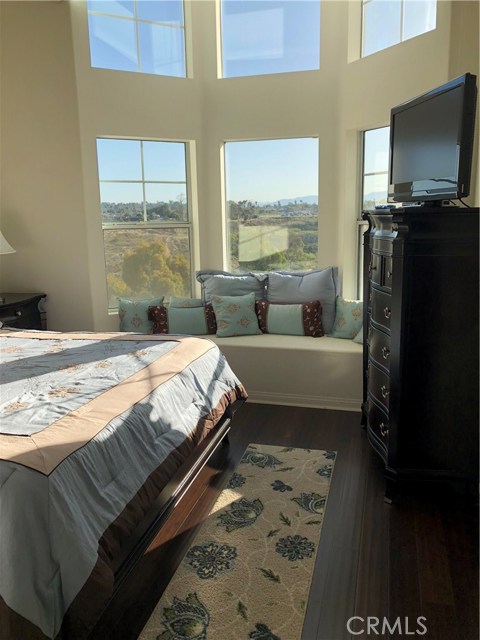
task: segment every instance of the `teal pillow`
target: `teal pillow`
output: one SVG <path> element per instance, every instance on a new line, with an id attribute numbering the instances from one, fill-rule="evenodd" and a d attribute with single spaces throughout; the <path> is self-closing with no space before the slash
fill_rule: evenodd
<path id="1" fill-rule="evenodd" d="M 158 298 L 147 300 L 140 300 L 136 301 L 120 298 L 118 300 L 118 305 L 119 325 L 120 331 L 140 333 L 147 334 L 151 334 L 153 330 L 153 324 L 148 318 L 148 308 L 153 305 L 158 305 L 163 303 L 163 296 Z"/>
<path id="2" fill-rule="evenodd" d="M 171 296 L 169 300 L 169 304 L 168 305 L 171 309 L 172 307 L 185 308 L 189 308 L 202 307 L 204 303 L 203 303 L 202 299 L 198 298 L 180 297 L 175 296 Z"/>
<path id="3" fill-rule="evenodd" d="M 354 337 L 353 342 L 360 344 L 363 344 L 363 325 L 362 327 L 358 332 L 356 336 Z"/>
<path id="4" fill-rule="evenodd" d="M 211 303 L 197 307 L 166 307 L 162 305 L 155 306 L 151 306 L 149 310 L 149 317 L 153 323 L 153 333 L 175 334 L 188 335 L 200 335 L 215 334 L 216 330 L 215 317 Z"/>
<path id="5" fill-rule="evenodd" d="M 216 335 L 219 337 L 225 337 L 261 334 L 259 327 L 257 317 L 255 310 L 255 291 L 248 294 L 240 296 L 213 296 L 211 300 L 215 316 L 217 327 Z"/>
<path id="6" fill-rule="evenodd" d="M 256 311 L 260 328 L 264 334 L 265 333 L 319 337 L 324 336 L 321 315 L 321 305 L 319 301 L 314 301 L 306 303 L 293 304 L 283 303 L 273 303 L 264 300 L 256 302 Z"/>
<path id="7" fill-rule="evenodd" d="M 338 295 L 336 302 L 336 307 L 335 320 L 331 335 L 334 337 L 349 339 L 354 339 L 362 327 L 363 323 L 363 301 L 357 300 L 348 300 Z"/>

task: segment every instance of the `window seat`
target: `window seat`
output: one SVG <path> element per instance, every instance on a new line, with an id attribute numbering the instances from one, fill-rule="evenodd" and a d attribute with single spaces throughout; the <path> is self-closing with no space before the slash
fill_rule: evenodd
<path id="1" fill-rule="evenodd" d="M 250 402 L 360 411 L 362 399 L 362 362 L 363 346 L 350 340 L 325 336 L 320 338 L 286 335 L 263 334 L 259 335 L 221 338 L 214 336 L 207 337 L 217 344 L 226 357 L 230 365 L 247 390 Z"/>

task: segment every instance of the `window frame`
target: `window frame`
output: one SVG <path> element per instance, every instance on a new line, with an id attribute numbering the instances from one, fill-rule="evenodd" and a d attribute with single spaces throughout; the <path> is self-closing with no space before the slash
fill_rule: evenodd
<path id="1" fill-rule="evenodd" d="M 321 50 L 322 52 L 321 40 L 322 0 L 314 0 L 318 2 L 319 8 L 318 43 L 318 64 L 312 67 L 309 66 L 301 69 L 293 69 L 295 70 L 286 69 L 271 71 L 264 71 L 257 73 L 248 73 L 229 75 L 225 73 L 226 62 L 225 57 L 224 34 L 225 30 L 224 25 L 224 0 L 216 0 L 217 8 L 217 77 L 220 79 L 233 79 L 274 75 L 289 73 L 302 73 L 314 71 L 319 71 L 321 67 Z M 313 0 L 302 0 L 312 2 Z"/>
<path id="2" fill-rule="evenodd" d="M 99 68 L 114 71 L 119 71 L 135 73 L 141 73 L 149 75 L 155 75 L 167 77 L 190 78 L 189 71 L 190 65 L 188 57 L 187 44 L 187 34 L 186 25 L 187 21 L 185 0 L 179 0 L 182 4 L 183 25 L 177 25 L 165 22 L 150 20 L 138 17 L 138 0 L 131 0 L 134 4 L 134 17 L 124 16 L 119 15 L 105 11 L 99 11 L 94 9 L 90 9 L 87 1 L 87 27 L 89 38 L 90 66 L 95 69 Z M 92 57 L 90 37 L 89 18 L 90 15 L 121 20 L 134 23 L 135 29 L 135 34 L 136 70 L 130 71 L 108 67 L 97 67 L 92 64 Z M 183 51 L 185 70 L 185 74 L 180 76 L 173 76 L 146 71 L 142 71 L 141 66 L 141 51 L 139 31 L 139 23 L 159 26 L 165 28 L 179 29 L 183 31 Z"/>
<path id="3" fill-rule="evenodd" d="M 231 232 L 229 210 L 228 204 L 229 198 L 227 180 L 227 145 L 231 143 L 268 142 L 295 140 L 315 140 L 317 144 L 317 152 L 316 156 L 317 168 L 317 176 L 319 171 L 320 163 L 320 137 L 316 134 L 308 135 L 281 137 L 266 138 L 230 139 L 222 141 L 222 174 L 223 178 L 222 193 L 222 202 L 224 233 L 224 257 L 223 261 L 225 268 L 231 271 L 235 271 L 232 261 L 231 246 Z M 317 250 L 315 258 L 318 263 L 319 247 L 319 223 L 320 189 L 318 177 L 317 177 L 316 186 L 317 202 L 316 228 L 317 238 Z M 287 264 L 283 269 L 296 270 L 305 270 L 303 269 L 294 269 Z M 255 271 L 263 271 L 266 269 L 252 269 Z M 256 201 L 246 201 L 256 205 Z M 236 272 L 241 273 L 241 271 Z"/>
<path id="4" fill-rule="evenodd" d="M 192 177 L 193 173 L 192 166 L 193 153 L 192 142 L 188 140 L 178 140 L 143 137 L 141 138 L 129 136 L 97 135 L 95 139 L 97 170 L 98 199 L 102 237 L 102 245 L 105 253 L 104 231 L 154 229 L 186 229 L 188 234 L 190 279 L 190 296 L 195 293 L 195 272 L 197 239 L 195 235 L 197 225 L 194 224 L 194 213 Z M 185 153 L 185 182 L 181 181 L 124 180 L 101 180 L 98 161 L 97 140 L 111 140 L 143 142 L 176 143 L 183 144 Z M 101 183 L 113 183 L 142 184 L 143 202 L 143 211 L 144 219 L 140 222 L 104 222 L 102 218 Z M 146 219 L 146 211 L 145 184 L 185 184 L 185 188 L 187 200 L 186 205 L 187 221 L 162 221 Z M 116 308 L 109 305 L 109 300 L 106 263 L 106 256 L 104 252 L 105 276 L 105 282 L 107 289 L 107 309 L 109 313 L 117 312 Z M 141 143 L 141 152 L 142 179 L 144 177 L 144 166 L 143 147 Z"/>
<path id="5" fill-rule="evenodd" d="M 364 199 L 365 177 L 368 176 L 382 175 L 386 174 L 388 178 L 388 159 L 386 170 L 365 172 L 365 154 L 366 146 L 365 142 L 367 132 L 374 131 L 381 129 L 390 129 L 389 125 L 374 127 L 367 129 L 361 131 L 361 176 L 360 185 L 359 202 L 357 208 L 356 225 L 357 229 L 356 236 L 356 269 L 357 273 L 356 282 L 357 293 L 356 294 L 357 299 L 363 299 L 363 261 L 364 257 L 363 236 L 368 227 L 368 221 L 362 218 L 362 213 L 364 210 Z"/>
<path id="6" fill-rule="evenodd" d="M 365 16 L 365 7 L 372 3 L 374 0 L 361 0 L 361 32 L 360 53 L 360 57 L 364 58 L 375 54 L 407 41 L 415 37 L 428 33 L 437 28 L 437 12 L 435 15 L 435 27 L 428 30 L 407 38 L 403 38 L 404 16 L 406 0 L 395 0 L 400 2 L 400 12 L 399 35 L 399 40 L 392 44 L 367 54 L 364 53 L 365 39 L 365 27 L 366 23 Z M 436 0 L 436 12 L 438 7 L 438 0 Z"/>

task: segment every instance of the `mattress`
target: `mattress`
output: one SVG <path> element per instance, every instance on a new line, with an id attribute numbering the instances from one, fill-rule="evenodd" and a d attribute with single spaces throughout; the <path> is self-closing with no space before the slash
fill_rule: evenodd
<path id="1" fill-rule="evenodd" d="M 215 427 L 231 404 L 246 397 L 246 391 L 215 344 L 204 338 L 126 334 L 31 332 L 1 330 L 0 470 L 0 638 L 39 631 L 39 637 L 54 638 L 70 626 L 77 638 L 88 632 L 111 595 L 114 581 L 113 563 L 123 545 L 167 482 L 196 446 Z"/>

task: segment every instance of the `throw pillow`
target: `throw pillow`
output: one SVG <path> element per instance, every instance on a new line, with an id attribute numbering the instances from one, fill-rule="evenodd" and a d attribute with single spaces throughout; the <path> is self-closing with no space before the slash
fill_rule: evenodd
<path id="1" fill-rule="evenodd" d="M 215 315 L 217 326 L 217 337 L 224 337 L 261 334 L 255 310 L 255 292 L 250 293 L 242 296 L 212 296 L 212 303 Z"/>
<path id="2" fill-rule="evenodd" d="M 302 335 L 314 337 L 320 337 L 324 335 L 322 326 L 321 315 L 321 306 L 319 301 L 314 301 L 307 303 L 299 304 L 277 303 L 271 303 L 262 300 L 256 302 L 256 311 L 260 328 L 265 333 L 293 335 Z"/>
<path id="3" fill-rule="evenodd" d="M 206 270 L 206 271 L 197 271 L 196 276 L 202 287 L 202 299 L 206 302 L 211 300 L 213 296 L 239 296 L 248 294 L 254 292 L 256 299 L 261 299 L 265 297 L 265 290 L 267 274 L 239 273 L 231 273 L 222 271 Z"/>
<path id="4" fill-rule="evenodd" d="M 158 305 L 163 303 L 163 297 L 147 300 L 140 300 L 136 301 L 120 298 L 118 299 L 119 331 L 133 332 L 147 334 L 151 334 L 153 330 L 153 324 L 148 318 L 148 308 L 153 305 Z"/>
<path id="5" fill-rule="evenodd" d="M 363 325 L 362 327 L 358 332 L 356 336 L 354 337 L 353 342 L 360 344 L 363 344 Z"/>
<path id="6" fill-rule="evenodd" d="M 363 323 L 363 301 L 345 299 L 339 296 L 336 303 L 336 311 L 335 320 L 331 335 L 339 338 L 352 339 L 356 336 L 362 327 Z"/>
<path id="7" fill-rule="evenodd" d="M 149 307 L 149 317 L 153 323 L 153 333 L 189 335 L 200 335 L 215 334 L 216 330 L 215 318 L 211 304 L 199 307 L 166 307 L 162 305 Z"/>
<path id="8" fill-rule="evenodd" d="M 270 302 L 304 303 L 319 299 L 322 309 L 322 322 L 324 333 L 329 334 L 332 330 L 335 318 L 335 302 L 339 292 L 337 267 L 328 267 L 324 269 L 302 272 L 272 272 L 268 274 L 267 299 Z"/>

